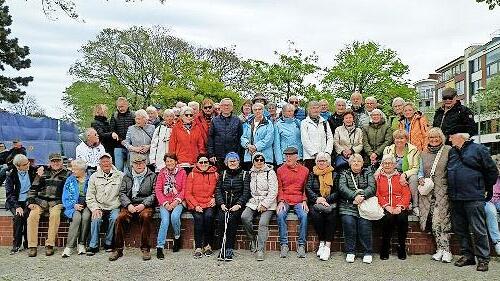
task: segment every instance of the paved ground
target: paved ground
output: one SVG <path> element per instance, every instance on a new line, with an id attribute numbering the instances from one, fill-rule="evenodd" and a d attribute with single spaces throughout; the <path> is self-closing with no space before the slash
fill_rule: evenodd
<path id="1" fill-rule="evenodd" d="M 72 256 L 64 260 L 60 257 L 61 249 L 52 257 L 43 256 L 43 249 L 39 247 L 39 256 L 35 258 L 28 258 L 26 251 L 13 256 L 9 256 L 9 248 L 0 246 L 0 280 L 125 280 L 160 280 L 297 280 L 457 280 L 500 280 L 500 262 L 494 259 L 490 264 L 490 271 L 486 273 L 476 272 L 474 267 L 458 268 L 453 265 L 430 261 L 430 256 L 423 255 L 410 257 L 405 261 L 401 261 L 392 256 L 389 261 L 381 261 L 376 257 L 372 265 L 364 265 L 359 258 L 354 264 L 347 264 L 342 254 L 335 254 L 329 262 L 321 262 L 309 253 L 307 259 L 299 259 L 292 255 L 286 259 L 280 259 L 277 252 L 271 252 L 264 262 L 256 262 L 249 251 L 238 251 L 234 261 L 227 263 L 216 261 L 215 257 L 205 258 L 194 260 L 189 250 L 174 254 L 167 252 L 165 260 L 161 261 L 153 257 L 152 261 L 145 262 L 141 260 L 139 251 L 135 249 L 126 251 L 124 257 L 115 262 L 109 262 L 107 253 L 100 253 L 94 257 L 78 256 Z"/>

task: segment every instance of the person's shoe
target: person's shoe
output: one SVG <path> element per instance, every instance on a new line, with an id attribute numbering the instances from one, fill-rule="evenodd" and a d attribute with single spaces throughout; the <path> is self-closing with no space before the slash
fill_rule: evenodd
<path id="1" fill-rule="evenodd" d="M 442 262 L 447 263 L 451 263 L 453 258 L 453 257 L 451 253 L 447 251 L 443 251 L 442 260 Z"/>
<path id="2" fill-rule="evenodd" d="M 110 256 L 109 257 L 109 261 L 115 261 L 121 257 L 123 256 L 123 250 L 121 249 L 117 249 L 116 251 L 112 252 Z"/>
<path id="3" fill-rule="evenodd" d="M 37 247 L 30 247 L 28 250 L 28 256 L 31 257 L 36 257 L 37 255 Z"/>
<path id="4" fill-rule="evenodd" d="M 228 262 L 232 261 L 233 259 L 233 254 L 234 254 L 232 249 L 227 249 L 226 252 L 225 261 Z"/>
<path id="5" fill-rule="evenodd" d="M 107 253 L 113 252 L 113 246 L 111 245 L 107 245 L 105 244 L 104 246 L 105 252 L 109 252 Z"/>
<path id="6" fill-rule="evenodd" d="M 306 256 L 306 252 L 305 245 L 298 245 L 297 250 L 297 257 L 300 258 L 305 258 Z"/>
<path id="7" fill-rule="evenodd" d="M 194 254 L 193 253 L 194 258 L 199 259 L 197 258 L 202 258 L 203 255 L 202 250 L 201 248 L 196 248 Z"/>
<path id="8" fill-rule="evenodd" d="M 420 217 L 420 211 L 418 207 L 414 207 L 413 210 L 413 214 L 418 217 Z"/>
<path id="9" fill-rule="evenodd" d="M 353 263 L 355 259 L 355 254 L 347 254 L 346 257 L 346 262 L 351 263 Z"/>
<path id="10" fill-rule="evenodd" d="M 432 255 L 432 259 L 436 261 L 440 261 L 442 259 L 444 252 L 442 249 L 438 249 L 434 255 Z"/>
<path id="11" fill-rule="evenodd" d="M 181 239 L 179 238 L 174 238 L 173 246 L 172 251 L 175 252 L 179 252 L 179 251 L 181 248 Z"/>
<path id="12" fill-rule="evenodd" d="M 11 249 L 10 254 L 11 255 L 13 255 L 19 252 L 20 252 L 20 247 L 17 247 L 15 246 Z"/>
<path id="13" fill-rule="evenodd" d="M 497 242 L 494 246 L 496 254 L 499 255 L 500 255 L 500 242 Z"/>
<path id="14" fill-rule="evenodd" d="M 163 250 L 162 248 L 157 248 L 157 259 L 162 260 L 164 259 L 164 255 Z"/>
<path id="15" fill-rule="evenodd" d="M 288 256 L 288 252 L 289 250 L 288 245 L 284 244 L 282 246 L 281 244 L 280 254 L 280 258 L 286 258 Z"/>
<path id="16" fill-rule="evenodd" d="M 252 253 L 258 252 L 257 251 L 257 241 L 255 237 L 253 238 L 252 239 L 250 243 L 250 249 Z"/>
<path id="17" fill-rule="evenodd" d="M 398 258 L 398 259 L 402 260 L 406 260 L 407 256 L 406 247 L 404 246 L 399 246 L 397 250 Z"/>
<path id="18" fill-rule="evenodd" d="M 209 256 L 213 255 L 213 250 L 212 250 L 210 245 L 208 245 L 203 249 L 203 254 L 207 257 L 211 257 Z"/>
<path id="19" fill-rule="evenodd" d="M 373 259 L 372 255 L 365 255 L 363 258 L 363 263 L 367 264 L 371 264 L 373 260 Z"/>
<path id="20" fill-rule="evenodd" d="M 62 258 L 66 258 L 70 256 L 72 252 L 72 249 L 68 247 L 64 247 L 66 248 L 64 249 L 62 254 Z"/>
<path id="21" fill-rule="evenodd" d="M 149 249 L 144 249 L 146 250 L 142 250 L 142 257 L 143 261 L 146 261 L 151 260 L 151 254 Z"/>
<path id="22" fill-rule="evenodd" d="M 383 260 L 388 260 L 389 258 L 389 251 L 384 251 L 386 250 L 380 252 L 380 259 Z"/>
<path id="23" fill-rule="evenodd" d="M 454 264 L 455 266 L 460 267 L 472 265 L 475 265 L 476 263 L 474 259 L 475 258 L 470 259 L 464 256 L 461 256 Z"/>
<path id="24" fill-rule="evenodd" d="M 324 245 L 323 250 L 320 256 L 320 260 L 325 261 L 327 261 L 330 257 L 331 252 L 330 251 L 330 247 L 325 246 Z"/>
<path id="25" fill-rule="evenodd" d="M 45 255 L 47 256 L 51 256 L 54 255 L 54 250 L 53 246 L 49 246 L 51 245 L 47 246 L 46 247 Z"/>
<path id="26" fill-rule="evenodd" d="M 86 250 L 85 245 L 80 244 L 79 243 L 77 247 L 78 249 L 78 255 L 81 255 L 86 254 Z"/>
<path id="27" fill-rule="evenodd" d="M 488 271 L 489 267 L 488 269 L 488 261 L 479 261 L 476 268 L 477 271 L 485 272 Z"/>
<path id="28" fill-rule="evenodd" d="M 256 260 L 259 261 L 264 261 L 264 251 L 260 250 L 258 250 L 256 254 Z"/>
<path id="29" fill-rule="evenodd" d="M 325 246 L 324 242 L 321 241 L 319 245 L 318 250 L 316 253 L 317 257 L 320 257 L 323 251 L 323 249 Z"/>
<path id="30" fill-rule="evenodd" d="M 93 256 L 97 253 L 99 252 L 99 248 L 97 247 L 95 248 L 89 247 L 86 252 L 86 255 L 89 256 Z"/>
<path id="31" fill-rule="evenodd" d="M 222 249 L 219 251 L 218 257 L 217 255 L 217 260 L 220 261 L 224 261 L 224 253 Z"/>

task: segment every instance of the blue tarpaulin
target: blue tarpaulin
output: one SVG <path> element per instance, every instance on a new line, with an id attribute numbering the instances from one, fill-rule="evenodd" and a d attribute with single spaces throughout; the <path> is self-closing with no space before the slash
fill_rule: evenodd
<path id="1" fill-rule="evenodd" d="M 27 150 L 27 157 L 34 159 L 36 164 L 48 164 L 48 154 L 58 152 L 69 158 L 75 158 L 75 150 L 80 141 L 78 136 L 79 132 L 77 126 L 73 123 L 45 117 L 38 118 L 5 112 L 0 112 L 0 142 L 4 142 L 9 149 L 14 139 L 18 139 L 22 141 L 23 145 Z"/>

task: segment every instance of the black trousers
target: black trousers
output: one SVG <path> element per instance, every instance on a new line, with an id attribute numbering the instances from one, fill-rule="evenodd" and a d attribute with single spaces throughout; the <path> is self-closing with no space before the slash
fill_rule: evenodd
<path id="1" fill-rule="evenodd" d="M 337 209 L 333 209 L 330 213 L 320 212 L 314 209 L 313 206 L 309 206 L 309 211 L 308 215 L 311 219 L 315 230 L 318 236 L 319 241 L 332 242 L 336 226 Z"/>
<path id="2" fill-rule="evenodd" d="M 27 248 L 27 219 L 29 215 L 30 210 L 25 202 L 19 202 L 20 207 L 23 208 L 24 214 L 23 212 L 23 216 L 16 215 L 16 209 L 14 208 L 10 208 L 10 210 L 13 215 L 13 247 L 21 247 L 23 243 L 23 236 L 24 238 L 24 244 Z"/>
<path id="3" fill-rule="evenodd" d="M 228 221 L 227 223 L 225 247 L 227 249 L 234 249 L 235 241 L 236 234 L 238 225 L 241 218 L 242 211 L 241 207 L 238 211 L 232 212 L 227 212 L 229 216 L 228 217 Z M 221 247 L 223 247 L 223 241 L 225 226 L 225 219 L 226 213 L 219 209 L 218 216 L 218 234 L 220 239 Z"/>
<path id="4" fill-rule="evenodd" d="M 382 244 L 381 253 L 388 254 L 390 249 L 390 243 L 394 229 L 397 228 L 398 236 L 398 241 L 399 247 L 405 247 L 406 237 L 407 239 L 408 225 L 408 211 L 402 211 L 401 213 L 396 215 L 385 212 L 385 216 L 382 219 Z"/>
<path id="5" fill-rule="evenodd" d="M 194 228 L 195 248 L 202 248 L 208 245 L 212 245 L 214 225 L 214 207 L 210 208 L 205 208 L 202 213 L 194 211 L 192 212 L 194 219 Z"/>

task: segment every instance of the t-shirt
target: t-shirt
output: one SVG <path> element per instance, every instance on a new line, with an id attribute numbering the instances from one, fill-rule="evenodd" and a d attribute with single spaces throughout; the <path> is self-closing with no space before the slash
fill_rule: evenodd
<path id="1" fill-rule="evenodd" d="M 76 181 L 78 182 L 79 192 L 80 197 L 83 196 L 85 196 L 84 191 L 84 182 L 82 182 Z"/>

